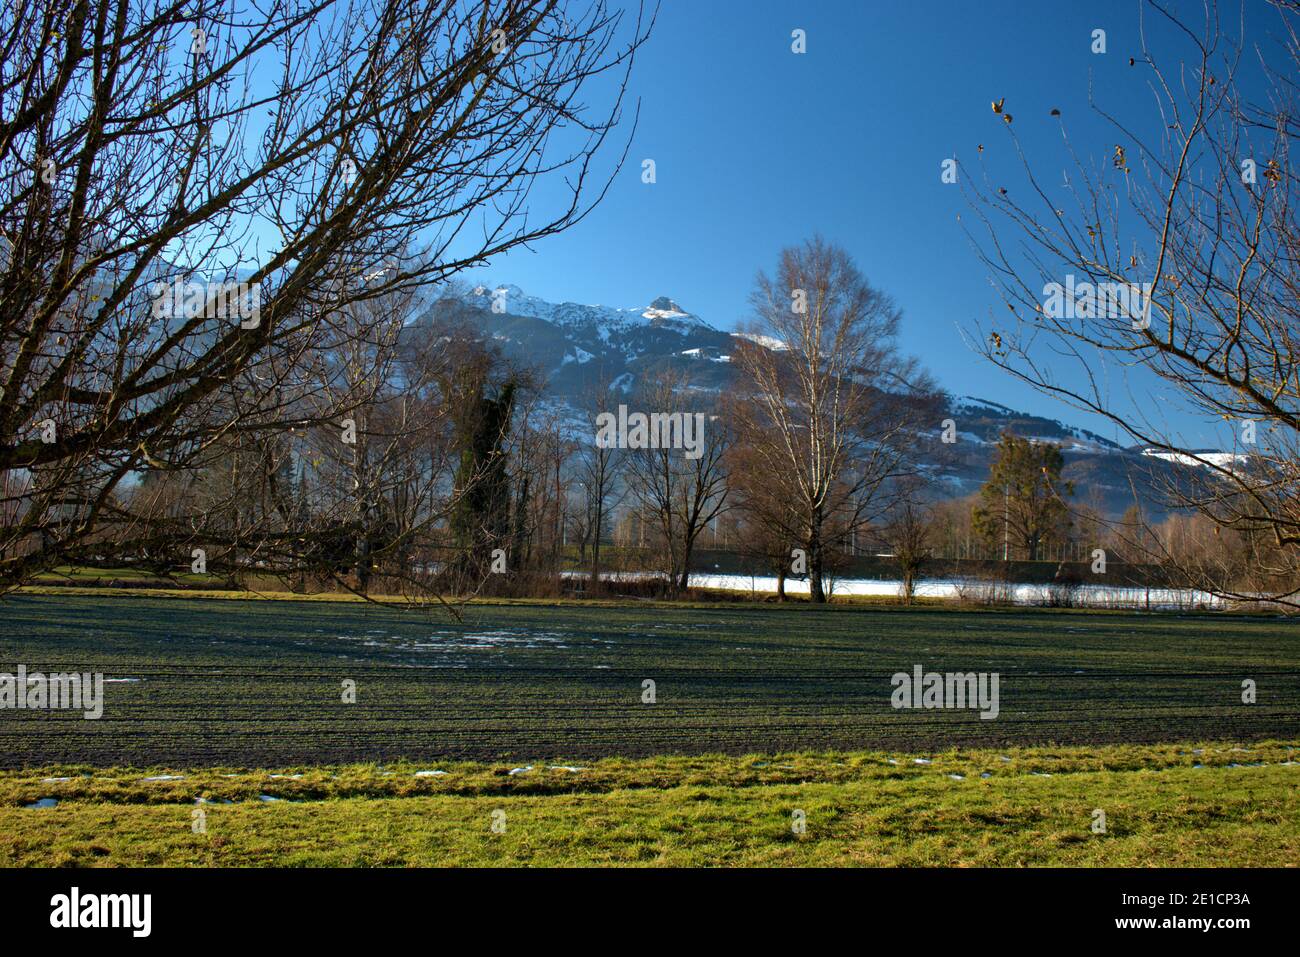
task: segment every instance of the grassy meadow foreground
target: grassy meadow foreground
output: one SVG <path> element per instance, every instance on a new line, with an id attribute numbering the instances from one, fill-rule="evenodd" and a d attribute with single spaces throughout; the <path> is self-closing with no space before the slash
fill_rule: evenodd
<path id="1" fill-rule="evenodd" d="M 365 603 L 27 593 L 0 605 L 0 669 L 100 672 L 106 677 L 102 720 L 67 712 L 0 710 L 0 860 L 2 865 L 1047 865 L 1256 866 L 1292 864 L 1300 855 L 1300 650 L 1294 622 L 1276 617 L 1000 609 L 503 602 L 468 605 L 462 618 Z M 894 710 L 890 675 L 917 665 L 928 671 L 999 672 L 1001 701 L 996 720 L 982 720 L 974 710 Z M 1257 702 L 1242 702 L 1244 679 L 1257 683 Z M 355 702 L 340 692 L 355 681 Z"/>
<path id="2" fill-rule="evenodd" d="M 1289 744 L 1272 742 L 1242 746 L 1220 743 L 1149 747 L 1118 746 L 948 751 L 922 756 L 879 753 L 677 757 L 524 767 L 459 763 L 328 766 L 267 771 L 57 768 L 0 773 L 0 866 L 381 866 L 784 865 L 1039 866 L 1291 866 L 1300 856 L 1300 766 Z M 1097 809 L 1105 812 L 1106 833 L 1094 833 Z M 804 813 L 805 833 L 794 832 L 795 811 Z"/>

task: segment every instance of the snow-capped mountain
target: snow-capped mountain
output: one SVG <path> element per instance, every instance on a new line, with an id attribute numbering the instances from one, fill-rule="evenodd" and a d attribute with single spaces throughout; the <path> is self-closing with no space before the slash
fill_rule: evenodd
<path id="1" fill-rule="evenodd" d="M 667 368 L 686 374 L 692 390 L 715 394 L 737 387 L 736 370 L 730 359 L 741 337 L 778 352 L 786 350 L 785 344 L 769 337 L 720 331 L 665 295 L 644 306 L 625 308 L 543 300 L 513 285 L 479 285 L 456 300 L 443 300 L 432 307 L 415 328 L 450 321 L 467 323 L 511 361 L 534 371 L 552 404 L 564 407 L 579 433 L 593 402 L 632 394 L 644 378 Z M 1005 431 L 1036 440 L 1061 445 L 1066 462 L 1065 477 L 1076 483 L 1076 500 L 1092 502 L 1117 515 L 1133 503 L 1134 488 L 1149 514 L 1160 514 L 1154 488 L 1175 478 L 1182 464 L 1139 448 L 1129 449 L 1088 430 L 972 396 L 945 396 L 938 406 L 934 428 L 916 436 L 923 460 L 932 462 L 933 488 L 941 494 L 958 498 L 976 491 L 987 478 L 999 436 Z M 959 441 L 949 444 L 941 443 L 942 420 L 954 419 Z"/>
<path id="2" fill-rule="evenodd" d="M 497 286 L 476 286 L 465 298 L 466 302 L 494 313 L 537 318 L 566 328 L 580 334 L 593 331 L 604 339 L 614 333 L 625 333 L 645 326 L 672 329 L 686 336 L 697 329 L 717 332 L 702 319 L 686 311 L 670 298 L 665 296 L 658 297 L 645 307 L 617 308 L 598 305 L 582 305 L 570 302 L 553 303 L 528 294 L 514 284 Z"/>
<path id="3" fill-rule="evenodd" d="M 498 347 L 507 359 L 534 370 L 552 397 L 578 404 L 588 402 L 593 393 L 610 386 L 624 393 L 631 392 L 642 378 L 670 364 L 690 372 L 691 388 L 717 392 L 732 378 L 728 363 L 735 341 L 734 335 L 718 330 L 665 295 L 644 306 L 629 308 L 546 301 L 510 284 L 474 287 L 458 300 L 437 302 L 424 319 L 434 323 L 448 320 L 467 321 Z"/>

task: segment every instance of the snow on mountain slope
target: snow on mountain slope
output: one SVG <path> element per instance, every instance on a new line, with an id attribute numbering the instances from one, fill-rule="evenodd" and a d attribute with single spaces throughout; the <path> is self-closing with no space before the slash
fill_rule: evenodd
<path id="1" fill-rule="evenodd" d="M 1015 410 L 1000 404 L 972 396 L 962 396 L 955 399 L 953 406 L 954 410 L 963 413 L 976 413 L 1014 414 Z"/>
<path id="2" fill-rule="evenodd" d="M 676 327 L 685 332 L 698 328 L 711 331 L 717 331 L 703 320 L 686 311 L 670 298 L 665 296 L 658 297 L 645 307 L 619 308 L 600 305 L 584 305 L 571 302 L 555 303 L 530 295 L 513 283 L 493 286 L 478 285 L 465 297 L 466 301 L 497 314 L 532 317 L 563 326 L 578 328 L 604 327 L 607 332 L 624 331 L 643 325 Z"/>
<path id="3" fill-rule="evenodd" d="M 1141 451 L 1141 455 L 1175 463 L 1180 465 L 1196 467 L 1229 467 L 1246 464 L 1249 460 L 1249 455 L 1213 450 L 1190 450 L 1186 453 L 1178 453 L 1148 448 Z"/>
<path id="4" fill-rule="evenodd" d="M 760 334 L 747 333 L 741 332 L 734 332 L 730 334 L 736 338 L 744 339 L 756 343 L 774 352 L 788 351 L 788 345 L 780 340 L 773 337 Z"/>
<path id="5" fill-rule="evenodd" d="M 971 396 L 963 396 L 952 399 L 949 411 L 968 429 L 987 441 L 996 442 L 1001 430 L 1008 429 L 1018 435 L 1037 441 L 1059 444 L 1065 453 L 1114 453 L 1122 451 L 1122 447 L 1116 443 L 1088 430 L 1068 425 L 1057 420 L 1012 409 L 1002 404 Z"/>

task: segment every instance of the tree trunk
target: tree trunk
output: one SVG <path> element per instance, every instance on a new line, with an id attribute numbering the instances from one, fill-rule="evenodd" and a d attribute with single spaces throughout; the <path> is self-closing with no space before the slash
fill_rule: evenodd
<path id="1" fill-rule="evenodd" d="M 827 602 L 823 584 L 824 559 L 821 532 L 821 516 L 819 512 L 814 514 L 810 530 L 808 549 L 810 601 L 818 604 Z"/>
<path id="2" fill-rule="evenodd" d="M 358 557 L 356 571 L 358 590 L 363 595 L 368 594 L 371 574 L 371 564 L 369 542 L 364 536 L 358 541 Z"/>
<path id="3" fill-rule="evenodd" d="M 601 504 L 598 500 L 594 518 L 594 530 L 592 534 L 592 555 L 589 590 L 594 593 L 600 589 L 600 563 L 601 533 L 603 522 L 603 509 Z"/>
<path id="4" fill-rule="evenodd" d="M 693 538 L 685 541 L 680 576 L 679 591 L 683 593 L 687 591 L 689 584 L 689 566 L 691 557 L 693 550 Z"/>
<path id="5" fill-rule="evenodd" d="M 812 603 L 826 603 L 826 597 L 822 580 L 822 564 L 819 558 L 812 562 L 810 577 L 810 599 Z"/>

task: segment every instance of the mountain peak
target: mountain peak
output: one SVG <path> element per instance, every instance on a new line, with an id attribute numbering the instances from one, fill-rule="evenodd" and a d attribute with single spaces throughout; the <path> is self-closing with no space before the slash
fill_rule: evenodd
<path id="1" fill-rule="evenodd" d="M 666 313 L 674 313 L 686 316 L 686 312 L 668 296 L 659 296 L 652 301 L 649 305 L 649 310 Z"/>
<path id="2" fill-rule="evenodd" d="M 523 298 L 525 294 L 521 288 L 513 284 L 503 284 L 489 285 L 479 284 L 472 289 L 469 295 L 474 297 L 499 298 Z"/>

